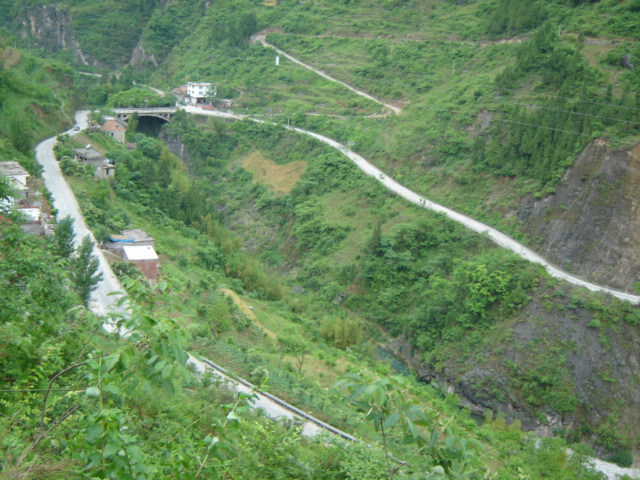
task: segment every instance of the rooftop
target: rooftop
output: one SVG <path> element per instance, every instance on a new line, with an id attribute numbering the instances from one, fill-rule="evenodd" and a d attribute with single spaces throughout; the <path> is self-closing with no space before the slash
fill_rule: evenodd
<path id="1" fill-rule="evenodd" d="M 137 260 L 157 260 L 158 256 L 155 251 L 153 247 L 149 246 L 125 246 L 123 248 L 126 259 L 134 261 Z"/>
<path id="2" fill-rule="evenodd" d="M 2 161 L 0 164 L 0 173 L 6 176 L 29 176 L 28 172 L 16 161 Z"/>
<path id="3" fill-rule="evenodd" d="M 127 127 L 126 123 L 114 117 L 104 117 L 103 129 L 108 129 L 106 130 L 118 128 L 115 126 L 117 125 L 126 129 Z"/>
<path id="4" fill-rule="evenodd" d="M 38 207 L 18 207 L 18 211 L 24 215 L 29 222 L 38 222 L 41 217 L 41 209 Z"/>
<path id="5" fill-rule="evenodd" d="M 100 159 L 105 158 L 100 153 L 90 148 L 80 148 L 78 149 L 74 149 L 74 152 L 79 156 L 87 160 Z"/>

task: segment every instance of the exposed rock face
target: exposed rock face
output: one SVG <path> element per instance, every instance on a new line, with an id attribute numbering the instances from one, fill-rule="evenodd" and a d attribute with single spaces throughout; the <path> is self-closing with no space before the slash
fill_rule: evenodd
<path id="1" fill-rule="evenodd" d="M 453 345 L 430 363 L 424 361 L 424 355 L 411 347 L 407 339 L 400 337 L 385 347 L 414 370 L 420 379 L 428 383 L 435 381 L 446 391 L 458 394 L 462 405 L 479 415 L 501 412 L 508 421 L 519 419 L 523 428 L 547 436 L 555 434 L 557 430 L 589 425 L 593 428 L 593 440 L 597 440 L 598 428 L 609 420 L 612 412 L 616 412 L 618 429 L 625 436 L 640 431 L 640 417 L 636 414 L 640 407 L 640 385 L 638 378 L 640 359 L 637 348 L 640 337 L 638 329 L 625 324 L 595 326 L 593 313 L 580 300 L 579 288 L 569 288 L 565 297 L 556 299 L 556 308 L 543 299 L 534 299 L 526 307 L 517 321 L 499 328 L 511 332 L 500 340 L 485 344 L 479 351 L 463 353 L 463 349 Z M 562 351 L 564 358 L 547 352 Z"/>
<path id="2" fill-rule="evenodd" d="M 129 63 L 134 70 L 145 70 L 151 67 L 156 68 L 158 67 L 158 62 L 153 54 L 147 54 L 141 41 L 139 41 L 132 54 L 131 59 Z"/>
<path id="3" fill-rule="evenodd" d="M 625 54 L 620 58 L 620 62 L 621 66 L 629 70 L 633 70 L 634 66 L 632 62 L 634 57 L 630 54 Z"/>
<path id="4" fill-rule="evenodd" d="M 60 8 L 59 4 L 50 4 L 48 5 L 36 5 L 27 10 L 27 16 L 23 23 L 24 30 L 22 34 L 31 36 L 38 47 L 50 52 L 54 52 L 68 49 L 72 49 L 77 60 L 86 65 L 91 64 L 81 50 L 77 40 L 74 35 L 71 19 L 68 11 Z"/>
<path id="5" fill-rule="evenodd" d="M 539 253 L 554 263 L 595 282 L 632 293 L 635 282 L 640 281 L 640 199 L 638 195 L 640 183 L 640 147 L 630 150 L 612 151 L 604 140 L 599 139 L 594 141 L 585 149 L 565 175 L 555 194 L 540 200 L 530 197 L 524 201 L 517 216 L 523 224 L 523 229 L 533 238 Z"/>
<path id="6" fill-rule="evenodd" d="M 126 42 L 118 41 L 114 42 L 109 38 L 105 37 L 105 41 L 113 43 L 112 48 L 119 53 L 115 62 L 101 59 L 91 52 L 84 52 L 81 48 L 73 27 L 73 20 L 68 10 L 60 4 L 37 4 L 26 8 L 25 14 L 14 21 L 22 23 L 21 36 L 32 38 L 36 46 L 50 52 L 71 50 L 76 60 L 83 64 L 107 68 L 122 66 L 126 63 L 128 58 L 133 68 L 138 70 L 157 67 L 157 62 L 154 56 L 146 53 L 140 40 L 134 48 L 135 37 L 139 36 L 139 32 L 132 32 L 132 37 L 123 37 L 118 40 L 126 39 Z M 105 31 L 100 34 L 105 35 Z"/>
<path id="7" fill-rule="evenodd" d="M 179 136 L 175 135 L 168 135 L 161 133 L 158 140 L 164 141 L 167 146 L 170 152 L 179 157 L 184 161 L 187 166 L 189 166 L 191 162 L 191 158 L 185 146 L 182 142 Z"/>

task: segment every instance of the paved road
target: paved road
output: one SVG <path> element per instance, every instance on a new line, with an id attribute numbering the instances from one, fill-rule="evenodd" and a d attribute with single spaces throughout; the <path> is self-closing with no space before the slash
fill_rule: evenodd
<path id="1" fill-rule="evenodd" d="M 53 196 L 53 207 L 58 210 L 58 220 L 68 215 L 74 220 L 75 242 L 77 247 L 84 237 L 89 235 L 95 243 L 95 239 L 85 222 L 75 197 L 63 175 L 53 153 L 53 147 L 57 142 L 55 136 L 42 142 L 36 146 L 36 159 L 43 167 L 43 178 L 46 186 Z M 97 314 L 104 315 L 109 311 L 111 305 L 119 297 L 108 294 L 112 292 L 123 291 L 101 250 L 95 246 L 94 254 L 99 260 L 103 278 L 92 295 L 92 308 Z M 86 128 L 87 124 L 88 111 L 77 111 L 76 116 L 76 123 L 82 128 Z M 80 132 L 70 130 L 62 133 L 74 135 Z"/>
<path id="2" fill-rule="evenodd" d="M 640 296 L 619 291 L 589 282 L 565 271 L 550 263 L 532 250 L 505 234 L 479 221 L 441 205 L 431 201 L 402 185 L 366 160 L 360 155 L 350 150 L 346 150 L 344 146 L 334 140 L 324 136 L 298 128 L 291 129 L 311 136 L 339 150 L 349 158 L 365 173 L 376 178 L 380 183 L 390 190 L 409 201 L 424 208 L 443 214 L 470 229 L 479 233 L 487 235 L 494 243 L 515 253 L 528 261 L 542 265 L 551 276 L 558 278 L 593 291 L 605 292 L 625 301 L 635 304 L 640 303 Z"/>
<path id="3" fill-rule="evenodd" d="M 357 441 L 354 437 L 343 432 L 325 423 L 273 396 L 267 393 L 262 393 L 255 391 L 255 388 L 247 381 L 230 377 L 225 370 L 212 362 L 208 360 L 201 361 L 190 355 L 188 362 L 195 366 L 198 372 L 202 373 L 206 371 L 212 373 L 220 378 L 235 390 L 247 394 L 253 393 L 256 397 L 253 402 L 253 407 L 262 409 L 267 413 L 269 417 L 276 419 L 283 419 L 294 420 L 303 424 L 302 434 L 306 436 L 314 436 L 326 431 L 333 433 L 352 441 Z"/>
<path id="4" fill-rule="evenodd" d="M 434 203 L 401 185 L 378 169 L 355 152 L 345 150 L 339 143 L 327 137 L 301 129 L 291 128 L 301 133 L 312 136 L 323 142 L 336 148 L 346 155 L 364 172 L 375 177 L 387 188 L 413 203 L 428 209 L 441 213 L 475 231 L 486 235 L 498 245 L 514 252 L 529 261 L 542 265 L 547 271 L 552 276 L 586 288 L 590 290 L 608 293 L 622 300 L 635 304 L 640 304 L 640 296 L 619 291 L 588 282 L 553 265 L 530 249 L 508 236 L 489 226 L 441 205 Z M 398 114 L 402 111 L 397 107 L 384 103 L 379 100 L 304 63 L 267 42 L 265 35 L 257 35 L 252 38 L 265 46 L 276 50 L 279 54 L 329 80 L 340 84 L 352 91 L 382 105 Z M 243 116 L 227 116 L 227 118 L 238 118 Z"/>
<path id="5" fill-rule="evenodd" d="M 532 250 L 505 234 L 485 224 L 463 214 L 431 201 L 402 185 L 369 162 L 362 156 L 346 148 L 340 143 L 328 137 L 313 132 L 298 128 L 297 127 L 283 127 L 312 137 L 340 151 L 356 164 L 364 173 L 377 179 L 383 186 L 409 201 L 426 209 L 441 213 L 455 221 L 474 231 L 485 235 L 499 246 L 512 251 L 528 261 L 542 265 L 551 276 L 591 290 L 607 293 L 620 299 L 635 304 L 640 304 L 640 296 L 623 292 L 592 283 L 571 274 L 550 263 Z M 205 110 L 198 107 L 191 106 L 182 108 L 190 113 L 240 120 L 247 118 L 259 123 L 272 123 L 242 115 L 212 110 Z"/>

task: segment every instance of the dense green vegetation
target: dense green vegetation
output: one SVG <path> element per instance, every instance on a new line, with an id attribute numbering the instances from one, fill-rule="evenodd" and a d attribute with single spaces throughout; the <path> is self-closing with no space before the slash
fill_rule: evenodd
<path id="1" fill-rule="evenodd" d="M 392 447 L 398 436 L 393 419 L 385 420 L 385 447 L 354 445 L 348 448 L 331 438 L 304 439 L 294 423 L 273 422 L 249 410 L 251 395 L 238 396 L 209 376 L 199 377 L 185 369 L 187 330 L 175 319 L 186 313 L 180 299 L 164 283 L 150 290 L 131 282 L 125 283 L 135 306 L 127 317 L 112 319 L 131 332 L 127 339 L 101 334 L 100 320 L 82 308 L 68 309 L 81 300 L 64 287 L 67 276 L 64 256 L 59 256 L 54 245 L 26 235 L 14 224 L 4 223 L 0 227 L 2 272 L 12 271 L 13 277 L 3 276 L 2 300 L 3 338 L 12 340 L 3 344 L 3 389 L 0 395 L 2 446 L 0 474 L 4 478 L 36 477 L 55 478 L 173 478 L 180 476 L 211 478 L 283 478 L 336 479 L 386 478 L 389 464 L 395 471 L 395 478 L 410 478 L 407 468 L 385 463 L 383 450 Z M 439 472 L 461 472 L 467 478 L 482 478 L 483 447 L 467 447 L 459 427 L 439 427 L 438 413 L 456 407 L 455 397 L 442 401 L 434 397 L 434 407 L 417 409 L 410 398 L 425 391 L 406 380 L 397 379 L 383 384 L 389 396 L 381 410 L 386 416 L 397 408 L 411 408 L 414 428 L 424 425 L 459 441 L 440 443 L 436 433 L 425 437 L 416 430 L 412 431 L 425 463 L 410 461 L 411 468 Z M 479 428 L 467 420 L 467 428 L 473 428 L 488 448 L 504 451 L 505 466 L 499 478 L 510 478 L 505 474 L 531 468 L 531 479 L 547 478 L 547 472 L 563 472 L 569 478 L 598 478 L 587 473 L 579 455 L 562 455 L 562 442 L 546 442 L 539 449 L 516 428 L 490 418 L 486 427 Z M 512 457 L 512 448 L 523 449 L 520 456 Z M 22 283 L 30 284 L 29 291 L 16 286 Z M 352 398 L 361 405 L 365 398 Z M 353 416 L 343 409 L 342 416 Z"/>
<path id="2" fill-rule="evenodd" d="M 39 168 L 31 158 L 31 152 L 37 141 L 53 134 L 61 123 L 67 122 L 74 106 L 73 72 L 69 66 L 63 63 L 50 60 L 43 60 L 5 45 L 0 37 L 0 151 L 5 158 L 20 157 L 28 170 L 34 172 Z"/>
<path id="3" fill-rule="evenodd" d="M 56 53 L 58 60 L 42 60 L 11 47 L 2 48 L 0 79 L 0 158 L 21 160 L 32 172 L 38 171 L 30 153 L 34 143 L 69 122 L 59 109 L 73 110 L 75 97 L 92 106 L 148 106 L 174 103 L 134 83 L 150 82 L 167 90 L 188 80 L 211 81 L 237 112 L 263 117 L 282 125 L 215 121 L 181 115 L 163 129 L 163 141 L 130 131 L 134 152 L 95 132 L 77 141 L 62 136 L 56 152 L 98 241 L 126 227 L 142 227 L 156 237 L 165 283 L 150 291 L 130 264 L 116 265 L 136 301 L 130 320 L 142 345 L 94 334 L 100 323 L 80 307 L 87 299 L 61 242 L 27 240 L 11 225 L 2 227 L 1 280 L 9 286 L 4 327 L 17 353 L 2 403 L 0 434 L 5 455 L 0 472 L 14 478 L 36 465 L 33 475 L 64 478 L 82 473 L 89 478 L 168 478 L 187 474 L 207 478 L 410 478 L 418 471 L 458 478 L 591 478 L 580 455 L 566 456 L 563 443 L 586 441 L 621 464 L 629 464 L 637 447 L 637 419 L 626 404 L 619 374 L 638 332 L 637 308 L 549 280 L 542 271 L 441 217 L 399 201 L 349 163 L 339 152 L 284 129 L 285 124 L 303 127 L 346 142 L 412 189 L 524 238 L 520 226 L 509 214 L 528 193 L 540 197 L 552 192 L 578 153 L 596 136 L 621 146 L 638 143 L 638 72 L 622 67 L 621 55 L 638 56 L 638 2 L 598 1 L 345 1 L 215 2 L 83 2 L 70 0 L 55 7 L 68 13 L 81 49 L 100 66 L 125 65 L 139 41 L 153 60 L 98 77 L 72 75 L 69 51 Z M 184 366 L 186 349 L 194 349 L 275 392 L 299 406 L 380 446 L 343 448 L 300 438 L 296 426 L 275 424 L 248 412 L 242 399 L 206 378 L 190 377 Z M 408 358 L 432 378 L 448 381 L 488 410 L 514 409 L 528 428 L 555 420 L 557 438 L 539 442 L 499 416 L 478 427 L 464 413 L 458 417 L 459 398 L 408 381 L 386 378 L 391 368 L 371 361 L 377 343 L 396 337 Z M 268 41 L 346 82 L 405 108 L 400 116 L 373 116 L 384 109 L 284 59 L 276 67 L 273 51 L 250 43 L 250 36 L 269 27 Z M 117 163 L 116 181 L 93 181 L 91 171 L 72 162 L 70 151 L 87 140 Z M 39 2 L 2 2 L 3 29 L 15 45 L 30 45 L 7 20 L 35 11 Z M 373 423 L 369 426 L 325 390 L 344 374 L 348 400 Z M 265 173 L 302 162 L 289 189 L 275 190 Z M 594 387 L 587 395 L 573 373 L 583 356 L 594 362 Z M 72 317 L 79 335 L 52 343 L 55 333 Z M 262 156 L 266 181 L 245 163 L 256 152 Z M 412 459 L 407 469 L 398 469 L 385 459 L 385 453 Z M 588 40 L 597 35 L 619 36 L 618 44 L 596 45 Z M 48 393 L 44 404 L 38 389 L 49 390 L 54 384 L 80 393 Z M 9 261 L 21 257 L 18 282 L 9 278 Z M 46 321 L 45 328 L 33 340 L 27 332 Z M 48 355 L 53 359 L 43 372 L 37 366 Z M 57 260 L 48 268 L 42 267 L 51 251 Z M 24 396 L 22 409 L 12 395 Z M 499 41 L 517 35 L 513 43 Z"/>
<path id="4" fill-rule="evenodd" d="M 458 397 L 438 398 L 431 389 L 406 380 L 378 381 L 389 394 L 389 405 L 382 407 L 386 431 L 383 446 L 365 450 L 356 445 L 350 448 L 302 439 L 294 425 L 278 425 L 250 414 L 244 397 L 238 397 L 205 377 L 200 380 L 190 377 L 184 369 L 184 353 L 189 331 L 199 352 L 210 354 L 258 383 L 270 376 L 269 387 L 300 406 L 317 410 L 326 419 L 367 438 L 376 438 L 350 411 L 330 397 L 321 385 L 332 385 L 331 377 L 343 371 L 360 371 L 365 382 L 374 382 L 390 370 L 386 366 L 367 367 L 365 344 L 350 347 L 363 354 L 346 353 L 318 339 L 318 324 L 312 320 L 313 305 L 304 310 L 298 302 L 270 301 L 260 295 L 261 286 L 246 286 L 262 328 L 213 290 L 218 285 L 245 291 L 241 284 L 225 276 L 219 265 L 209 263 L 216 254 L 223 263 L 230 255 L 215 250 L 208 238 L 157 211 L 118 196 L 96 194 L 95 198 L 102 198 L 100 212 L 121 212 L 131 225 L 142 226 L 154 235 L 163 258 L 163 277 L 174 285 L 170 292 L 163 283 L 151 291 L 130 282 L 125 283 L 136 306 L 126 318 L 126 328 L 135 332 L 134 338 L 117 339 L 96 334 L 96 320 L 82 309 L 74 310 L 84 318 L 86 327 L 76 326 L 68 339 L 56 336 L 56 351 L 69 350 L 67 364 L 63 358 L 50 363 L 51 372 L 33 378 L 24 376 L 25 366 L 4 396 L 2 425 L 5 440 L 2 470 L 11 478 L 35 467 L 34 473 L 61 478 L 81 474 L 110 478 L 163 478 L 200 470 L 200 475 L 275 478 L 381 478 L 387 470 L 383 450 L 391 450 L 396 458 L 406 458 L 408 448 L 395 446 L 406 434 L 396 424 L 394 413 L 408 407 L 412 435 L 420 456 L 410 461 L 411 469 L 447 474 L 452 479 L 455 471 L 467 478 L 484 478 L 484 448 L 504 452 L 502 473 L 506 478 L 519 470 L 531 471 L 531 478 L 545 478 L 545 471 L 562 471 L 577 478 L 588 478 L 580 457 L 563 456 L 561 441 L 539 450 L 531 446 L 534 440 L 524 436 L 517 425 L 507 426 L 499 419 L 480 429 L 469 418 L 456 425 L 437 418 L 444 412 L 457 417 Z M 34 253 L 50 247 L 64 261 L 68 236 L 64 220 L 54 242 L 49 246 L 28 238 L 17 229 L 2 228 L 2 238 L 6 241 L 2 257 L 12 262 L 6 251 L 26 259 L 26 253 L 15 249 L 16 241 L 31 252 L 29 271 L 21 272 L 24 282 L 34 283 L 30 276 L 41 273 L 67 275 L 63 262 L 58 270 L 34 268 L 51 260 L 44 250 L 40 261 L 33 258 Z M 53 328 L 70 317 L 65 309 L 46 308 L 47 325 Z M 40 387 L 49 392 L 44 425 L 38 413 L 30 417 L 22 414 L 28 404 L 37 413 L 42 412 Z M 288 323 L 288 328 L 280 333 L 276 342 L 266 342 L 262 329 Z M 105 183 L 75 181 L 81 199 L 85 198 L 81 191 L 96 192 Z M 12 302 L 5 302 L 7 310 L 17 308 L 23 297 L 19 290 L 11 293 Z M 467 445 L 466 436 L 482 438 L 484 447 Z M 44 281 L 43 288 L 61 288 L 65 280 Z M 410 473 L 392 466 L 396 478 L 405 478 Z M 431 407 L 412 405 L 420 399 L 430 398 Z M 303 367 L 307 375 L 321 374 L 315 381 L 299 375 Z M 516 459 L 506 453 L 515 447 L 523 453 Z M 39 293 L 40 302 L 51 302 L 51 296 Z M 13 403 L 10 396 L 22 394 L 20 404 Z M 45 431 L 43 438 L 28 436 L 33 432 Z M 69 297 L 69 306 L 81 302 L 80 298 Z M 77 394 L 64 394 L 66 388 L 79 390 Z M 58 302 L 70 296 L 54 295 Z M 217 231 L 212 238 L 219 239 L 223 232 Z M 48 343 L 38 343 L 45 353 Z M 354 400 L 361 407 L 366 398 Z M 331 365 L 343 365 L 332 372 Z M 433 443 L 439 438 L 452 441 Z"/>

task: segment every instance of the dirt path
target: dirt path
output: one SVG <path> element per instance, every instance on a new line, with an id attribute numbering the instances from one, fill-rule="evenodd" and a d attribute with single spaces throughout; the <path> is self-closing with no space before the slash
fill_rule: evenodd
<path id="1" fill-rule="evenodd" d="M 301 61 L 272 45 L 266 42 L 266 35 L 255 35 L 252 40 L 261 44 L 266 47 L 273 49 L 281 55 L 287 58 L 297 64 L 302 66 L 307 69 L 310 70 L 328 80 L 339 84 L 353 92 L 359 95 L 383 106 L 387 109 L 397 114 L 401 113 L 402 109 L 396 106 L 384 102 L 345 83 L 330 76 L 324 72 L 313 67 Z"/>
<path id="2" fill-rule="evenodd" d="M 253 307 L 249 305 L 237 294 L 233 291 L 227 288 L 221 288 L 220 291 L 232 299 L 234 303 L 242 312 L 245 315 L 257 326 L 271 339 L 276 339 L 276 335 L 262 324 L 253 311 Z"/>

